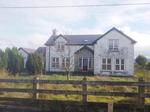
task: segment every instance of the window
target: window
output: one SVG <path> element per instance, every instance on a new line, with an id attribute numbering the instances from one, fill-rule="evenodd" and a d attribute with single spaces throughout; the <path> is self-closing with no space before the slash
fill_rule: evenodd
<path id="1" fill-rule="evenodd" d="M 112 51 L 118 51 L 119 47 L 119 40 L 117 39 L 109 39 L 109 50 Z"/>
<path id="2" fill-rule="evenodd" d="M 102 70 L 111 70 L 111 59 L 109 58 L 103 58 L 102 61 Z"/>
<path id="3" fill-rule="evenodd" d="M 94 59 L 91 57 L 81 57 L 83 58 L 79 58 L 79 68 L 82 69 L 85 67 L 88 69 L 93 69 L 93 65 Z"/>
<path id="4" fill-rule="evenodd" d="M 57 45 L 57 51 L 64 51 L 65 47 L 65 44 L 62 42 L 58 42 Z"/>
<path id="5" fill-rule="evenodd" d="M 88 61 L 89 67 L 88 65 L 89 69 L 93 68 L 92 64 L 93 66 L 92 61 L 93 63 L 93 58 L 89 58 L 89 63 Z"/>
<path id="6" fill-rule="evenodd" d="M 52 67 L 55 68 L 59 68 L 59 58 L 53 57 L 52 60 Z"/>
<path id="7" fill-rule="evenodd" d="M 64 69 L 65 65 L 65 58 L 62 58 L 62 66 Z"/>
<path id="8" fill-rule="evenodd" d="M 125 66 L 124 68 L 124 59 L 116 59 L 116 68 L 115 66 L 116 70 L 124 70 Z"/>
<path id="9" fill-rule="evenodd" d="M 62 60 L 62 68 L 66 68 L 67 66 L 67 69 L 70 65 L 69 66 L 70 62 L 70 59 L 68 58 L 63 57 Z"/>
<path id="10" fill-rule="evenodd" d="M 79 61 L 79 67 L 82 68 L 82 58 L 80 58 Z"/>

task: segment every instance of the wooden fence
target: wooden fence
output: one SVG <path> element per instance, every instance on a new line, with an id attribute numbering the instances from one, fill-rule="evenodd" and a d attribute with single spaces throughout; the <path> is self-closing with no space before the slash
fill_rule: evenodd
<path id="1" fill-rule="evenodd" d="M 15 92 L 28 93 L 32 93 L 33 95 L 33 99 L 37 99 L 39 94 L 40 93 L 53 94 L 57 94 L 74 95 L 82 95 L 82 102 L 86 103 L 88 95 L 101 96 L 115 96 L 132 97 L 137 97 L 138 99 L 138 103 L 142 105 L 144 104 L 144 99 L 150 97 L 150 93 L 146 93 L 145 91 L 145 87 L 150 87 L 150 82 L 146 82 L 141 78 L 140 77 L 138 81 L 122 82 L 124 81 L 89 81 L 85 78 L 82 78 L 84 79 L 80 81 L 76 80 L 39 80 L 39 78 L 34 78 L 33 80 L 25 79 L 0 79 L 0 84 L 3 83 L 31 83 L 33 88 L 27 89 L 29 88 L 0 88 L 0 92 Z M 88 88 L 86 88 L 90 85 L 95 86 L 95 85 L 106 86 L 124 86 L 135 87 L 139 88 L 137 90 L 139 91 L 135 92 L 112 92 L 114 91 L 110 92 L 102 91 L 88 90 Z M 39 88 L 39 84 L 58 84 L 56 85 L 62 84 L 82 85 L 82 89 L 80 90 L 57 90 L 41 89 Z"/>

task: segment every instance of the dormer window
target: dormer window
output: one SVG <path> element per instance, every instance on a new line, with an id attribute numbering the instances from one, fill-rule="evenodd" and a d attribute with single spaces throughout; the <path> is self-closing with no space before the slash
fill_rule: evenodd
<path id="1" fill-rule="evenodd" d="M 59 42 L 55 45 L 57 45 L 57 51 L 62 51 L 60 52 L 64 51 L 65 47 L 65 43 L 63 42 Z"/>
<path id="2" fill-rule="evenodd" d="M 119 39 L 109 39 L 109 50 L 112 51 L 118 51 L 119 49 Z"/>

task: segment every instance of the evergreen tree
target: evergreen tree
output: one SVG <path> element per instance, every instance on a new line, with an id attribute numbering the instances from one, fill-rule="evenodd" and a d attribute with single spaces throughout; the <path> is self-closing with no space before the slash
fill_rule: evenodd
<path id="1" fill-rule="evenodd" d="M 36 54 L 29 54 L 26 64 L 27 69 L 30 73 L 36 75 L 34 74 L 38 74 L 42 72 L 42 61 L 40 57 Z"/>
<path id="2" fill-rule="evenodd" d="M 15 74 L 20 73 L 23 68 L 23 58 L 19 53 L 16 47 L 14 47 L 11 49 L 7 48 L 6 50 L 7 64 L 8 65 L 7 68 L 8 72 L 9 72 L 15 75 Z"/>
<path id="3" fill-rule="evenodd" d="M 7 67 L 7 59 L 5 53 L 5 52 L 0 49 L 0 70 L 5 70 Z"/>

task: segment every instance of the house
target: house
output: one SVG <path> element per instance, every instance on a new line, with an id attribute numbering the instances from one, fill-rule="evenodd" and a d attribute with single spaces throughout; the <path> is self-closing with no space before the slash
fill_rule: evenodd
<path id="1" fill-rule="evenodd" d="M 54 29 L 52 35 L 47 41 L 45 44 L 46 46 L 46 66 L 45 68 L 46 72 L 65 72 L 65 68 L 64 66 L 68 65 L 68 63 L 72 65 L 70 72 L 93 72 L 94 74 L 101 75 L 112 75 L 110 74 L 117 75 L 132 75 L 134 72 L 134 44 L 137 42 L 116 28 L 113 28 L 101 35 L 100 34 L 94 35 L 61 35 L 63 34 L 56 35 L 56 31 Z"/>
<path id="2" fill-rule="evenodd" d="M 43 69 L 45 69 L 45 65 L 46 61 L 45 56 L 46 58 L 46 47 L 40 47 L 36 49 L 35 53 L 37 53 L 40 57 L 42 59 L 43 65 Z"/>
<path id="3" fill-rule="evenodd" d="M 35 49 L 28 48 L 24 48 L 20 47 L 18 50 L 21 55 L 23 56 L 24 60 L 24 70 L 26 68 L 26 64 L 28 57 L 29 54 L 36 53 L 39 57 L 40 55 L 40 59 L 41 57 L 43 64 L 44 69 L 45 67 L 45 59 L 46 51 L 46 47 L 38 47 L 35 51 Z"/>
<path id="4" fill-rule="evenodd" d="M 24 60 L 24 70 L 26 68 L 26 64 L 28 57 L 28 55 L 35 52 L 35 50 L 34 49 L 24 48 L 20 47 L 18 50 L 21 55 L 23 56 Z"/>

